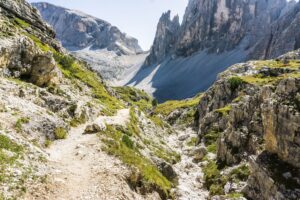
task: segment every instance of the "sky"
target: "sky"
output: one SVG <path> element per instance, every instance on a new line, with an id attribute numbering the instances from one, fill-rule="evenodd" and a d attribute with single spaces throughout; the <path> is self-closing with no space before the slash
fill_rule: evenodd
<path id="1" fill-rule="evenodd" d="M 172 11 L 172 16 L 178 13 L 181 21 L 184 14 L 185 9 L 188 3 L 188 0 L 83 0 L 41 0 L 43 1 L 68 8 L 82 11 L 86 13 L 104 20 L 119 28 L 123 32 L 138 39 L 141 47 L 145 50 L 150 49 L 154 39 L 156 31 L 156 27 L 159 19 L 163 12 L 170 10 Z M 38 2 L 40 1 L 34 0 L 27 0 L 30 2 Z"/>

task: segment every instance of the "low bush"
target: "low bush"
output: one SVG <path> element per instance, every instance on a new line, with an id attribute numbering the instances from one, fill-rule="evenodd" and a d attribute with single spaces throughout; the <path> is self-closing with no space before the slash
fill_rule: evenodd
<path id="1" fill-rule="evenodd" d="M 66 139 L 67 135 L 67 130 L 66 132 L 65 128 L 59 127 L 57 128 L 56 128 L 54 132 L 55 138 L 55 139 L 59 140 L 62 139 Z"/>

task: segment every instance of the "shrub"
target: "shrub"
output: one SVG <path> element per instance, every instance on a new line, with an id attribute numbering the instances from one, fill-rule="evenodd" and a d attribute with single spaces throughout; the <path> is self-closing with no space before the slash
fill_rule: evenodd
<path id="1" fill-rule="evenodd" d="M 122 140 L 122 141 L 128 148 L 133 149 L 134 147 L 134 142 L 130 139 L 128 135 L 123 135 Z"/>
<path id="2" fill-rule="evenodd" d="M 155 107 L 158 105 L 158 100 L 157 99 L 153 99 L 152 102 L 152 106 Z"/>
<path id="3" fill-rule="evenodd" d="M 209 161 L 209 162 L 203 169 L 204 175 L 204 179 L 206 187 L 208 188 L 212 187 L 210 186 L 214 184 L 219 181 L 217 180 L 220 179 L 221 175 L 220 174 L 220 170 L 218 168 L 217 164 L 213 161 Z"/>
<path id="4" fill-rule="evenodd" d="M 241 166 L 232 170 L 230 173 L 231 180 L 232 179 L 236 179 L 242 181 L 246 181 L 248 178 L 250 174 L 250 172 L 249 167 L 245 164 Z"/>
<path id="5" fill-rule="evenodd" d="M 61 127 L 57 127 L 59 128 L 56 128 L 54 133 L 55 135 L 55 139 L 59 140 L 62 139 L 66 139 L 67 135 L 67 131 L 63 128 Z"/>
<path id="6" fill-rule="evenodd" d="M 45 144 L 44 144 L 46 148 L 49 148 L 51 146 L 52 142 L 51 140 L 47 139 L 45 140 Z"/>
<path id="7" fill-rule="evenodd" d="M 238 77 L 231 77 L 228 81 L 230 85 L 230 89 L 233 91 L 236 91 L 234 90 L 238 89 L 238 87 L 244 83 L 243 79 L 242 79 Z"/>

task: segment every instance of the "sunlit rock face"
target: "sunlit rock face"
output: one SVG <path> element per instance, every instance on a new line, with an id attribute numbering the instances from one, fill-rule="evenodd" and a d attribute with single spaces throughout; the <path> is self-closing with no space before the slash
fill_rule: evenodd
<path id="1" fill-rule="evenodd" d="M 123 33 L 116 27 L 105 21 L 88 15 L 78 11 L 66 9 L 61 7 L 56 6 L 46 3 L 34 3 L 33 6 L 37 8 L 40 12 L 44 20 L 48 22 L 53 27 L 57 34 L 57 38 L 61 41 L 64 47 L 70 50 L 78 50 L 83 49 L 89 47 L 92 49 L 107 49 L 111 51 L 114 51 L 121 55 L 135 54 L 142 52 L 142 50 L 138 43 L 138 40 Z"/>
<path id="2" fill-rule="evenodd" d="M 163 52 L 168 55 L 175 54 L 178 56 L 189 56 L 201 50 L 207 51 L 210 53 L 220 53 L 238 48 L 242 45 L 244 49 L 249 50 L 265 36 L 272 24 L 287 12 L 296 2 L 287 3 L 286 0 L 273 0 L 269 1 L 263 0 L 214 0 L 210 1 L 202 0 L 190 0 L 185 13 L 182 24 L 179 29 L 179 31 L 175 31 L 175 35 L 162 30 L 170 30 L 170 23 L 164 23 L 166 14 L 163 15 L 159 23 L 155 41 L 153 45 L 151 53 L 148 60 L 153 62 L 146 62 L 147 65 L 162 61 L 160 56 L 155 59 L 152 58 L 160 52 Z M 165 47 L 163 50 L 161 44 L 163 42 Z M 169 18 L 167 21 L 172 22 Z M 172 50 L 168 49 L 172 46 Z"/>

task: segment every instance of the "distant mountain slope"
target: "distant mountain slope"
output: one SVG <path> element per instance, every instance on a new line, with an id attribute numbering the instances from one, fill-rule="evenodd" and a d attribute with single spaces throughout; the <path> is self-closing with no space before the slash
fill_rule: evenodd
<path id="1" fill-rule="evenodd" d="M 48 22 L 55 30 L 57 34 L 57 38 L 61 41 L 63 46 L 69 50 L 78 50 L 83 49 L 89 47 L 92 49 L 102 49 L 106 48 L 110 50 L 114 51 L 120 54 L 133 54 L 142 52 L 142 50 L 138 43 L 138 40 L 123 33 L 116 27 L 105 21 L 86 14 L 79 11 L 72 10 L 64 8 L 47 3 L 33 3 L 32 5 L 37 8 L 40 12 L 44 20 Z"/>
<path id="2" fill-rule="evenodd" d="M 296 1 L 276 0 L 213 0 L 209 1 L 201 0 L 190 0 L 185 13 L 182 24 L 178 27 L 178 20 L 170 18 L 170 13 L 164 13 L 159 22 L 155 39 L 149 55 L 146 59 L 144 66 L 128 83 L 137 87 L 144 88 L 154 92 L 154 96 L 161 100 L 172 99 L 180 99 L 193 96 L 199 92 L 205 90 L 213 83 L 216 78 L 218 73 L 235 63 L 255 58 L 272 58 L 291 50 L 297 48 L 299 33 L 299 28 L 297 29 L 300 20 L 297 16 L 299 15 L 299 9 L 295 9 Z M 274 53 L 265 54 L 267 48 Z M 272 40 L 271 46 L 268 48 L 268 40 Z"/>
<path id="3" fill-rule="evenodd" d="M 140 66 L 142 65 L 147 54 L 145 54 L 139 45 L 138 40 L 123 33 L 116 27 L 105 21 L 81 12 L 64 8 L 47 3 L 33 3 L 32 5 L 39 10 L 44 20 L 51 25 L 56 32 L 58 38 L 64 47 L 71 51 L 75 56 L 88 62 L 93 69 L 101 74 L 104 79 L 111 84 L 116 85 L 116 83 L 125 82 L 121 80 L 125 71 L 130 71 L 132 67 Z"/>

